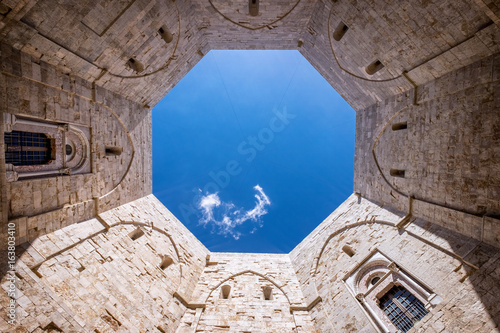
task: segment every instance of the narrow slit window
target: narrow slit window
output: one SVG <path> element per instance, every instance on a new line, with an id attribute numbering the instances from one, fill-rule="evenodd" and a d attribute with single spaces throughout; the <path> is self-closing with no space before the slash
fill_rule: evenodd
<path id="1" fill-rule="evenodd" d="M 344 245 L 342 248 L 342 249 L 345 253 L 351 257 L 354 256 L 355 252 L 349 245 Z"/>
<path id="2" fill-rule="evenodd" d="M 129 237 L 134 241 L 143 236 L 144 234 L 143 230 L 141 228 L 137 228 L 129 234 Z"/>
<path id="3" fill-rule="evenodd" d="M 249 14 L 252 16 L 257 16 L 259 13 L 259 0 L 249 0 Z"/>
<path id="4" fill-rule="evenodd" d="M 367 74 L 372 75 L 374 74 L 383 68 L 384 68 L 384 66 L 381 62 L 380 60 L 377 60 L 367 66 L 365 70 Z"/>
<path id="5" fill-rule="evenodd" d="M 117 156 L 121 155 L 121 154 L 123 150 L 121 147 L 115 146 L 106 146 L 105 148 L 105 152 L 106 156 Z"/>
<path id="6" fill-rule="evenodd" d="M 222 299 L 229 299 L 231 288 L 229 285 L 225 285 L 221 287 L 221 293 Z"/>
<path id="7" fill-rule="evenodd" d="M 169 267 L 169 266 L 173 264 L 173 261 L 171 257 L 165 256 L 160 264 L 160 269 L 164 270 Z"/>
<path id="8" fill-rule="evenodd" d="M 265 300 L 272 300 L 272 287 L 267 286 L 263 288 L 264 301 Z"/>
<path id="9" fill-rule="evenodd" d="M 397 169 L 390 169 L 390 175 L 394 177 L 405 178 L 405 170 Z"/>
<path id="10" fill-rule="evenodd" d="M 408 125 L 407 127 L 407 122 L 402 122 L 398 123 L 392 124 L 392 130 L 394 131 L 407 129 Z"/>
<path id="11" fill-rule="evenodd" d="M 127 62 L 127 66 L 130 68 L 134 71 L 138 73 L 142 72 L 144 69 L 144 67 L 142 63 L 137 60 L 133 58 L 130 58 Z"/>
<path id="12" fill-rule="evenodd" d="M 165 25 L 164 25 L 158 29 L 158 32 L 161 37 L 167 44 L 173 41 L 173 35 Z"/>
<path id="13" fill-rule="evenodd" d="M 402 332 L 407 332 L 413 327 L 415 323 L 421 320 L 428 312 L 423 303 L 402 286 L 394 286 L 383 296 L 379 299 L 379 306 L 385 314 L 391 321 L 396 328 Z"/>
<path id="14" fill-rule="evenodd" d="M 347 25 L 346 25 L 342 22 L 341 21 L 333 33 L 333 37 L 336 41 L 340 41 L 345 34 L 348 30 L 349 29 Z"/>

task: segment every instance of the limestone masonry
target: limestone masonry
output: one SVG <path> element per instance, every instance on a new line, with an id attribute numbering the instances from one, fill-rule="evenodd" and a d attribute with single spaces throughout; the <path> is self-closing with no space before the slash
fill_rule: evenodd
<path id="1" fill-rule="evenodd" d="M 235 0 L 1 0 L 0 5 L 0 105 L 1 262 L 0 332 L 405 332 L 500 332 L 500 2 L 493 0 Z M 211 253 L 152 195 L 151 108 L 211 49 L 297 49 L 357 112 L 354 193 L 289 254 Z"/>

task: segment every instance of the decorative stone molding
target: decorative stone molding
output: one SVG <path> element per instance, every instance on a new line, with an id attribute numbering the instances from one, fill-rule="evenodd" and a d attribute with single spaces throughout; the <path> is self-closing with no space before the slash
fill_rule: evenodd
<path id="1" fill-rule="evenodd" d="M 422 303 L 427 311 L 429 311 L 442 301 L 442 298 L 434 293 L 429 286 L 402 267 L 379 250 L 375 249 L 363 260 L 347 273 L 343 280 L 352 296 L 358 301 L 370 321 L 378 332 L 393 332 L 397 329 L 382 310 L 380 304 L 380 298 L 386 294 L 393 286 L 400 286 L 409 292 Z"/>

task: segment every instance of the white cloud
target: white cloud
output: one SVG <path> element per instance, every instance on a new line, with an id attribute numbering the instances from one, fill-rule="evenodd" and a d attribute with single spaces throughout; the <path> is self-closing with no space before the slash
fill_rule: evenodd
<path id="1" fill-rule="evenodd" d="M 200 223 L 204 225 L 210 224 L 216 229 L 218 233 L 225 235 L 230 235 L 236 240 L 240 238 L 242 233 L 236 229 L 248 221 L 252 221 L 253 227 L 250 233 L 254 233 L 257 229 L 255 224 L 262 228 L 261 217 L 267 213 L 267 207 L 271 204 L 270 200 L 258 184 L 253 188 L 258 192 L 255 196 L 256 200 L 254 208 L 247 210 L 241 208 L 237 208 L 230 202 L 225 202 L 221 201 L 217 193 L 209 194 L 202 196 L 198 204 L 198 208 L 202 215 Z"/>
<path id="2" fill-rule="evenodd" d="M 205 224 L 214 219 L 213 212 L 214 208 L 220 206 L 221 202 L 217 194 L 218 193 L 216 193 L 208 195 L 202 197 L 199 204 L 199 210 L 200 208 L 203 212 L 203 217 L 201 221 L 204 225 Z"/>

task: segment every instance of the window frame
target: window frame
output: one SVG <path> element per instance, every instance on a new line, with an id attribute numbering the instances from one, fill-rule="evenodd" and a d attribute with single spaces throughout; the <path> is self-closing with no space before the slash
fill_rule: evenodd
<path id="1" fill-rule="evenodd" d="M 381 251 L 375 247 L 360 263 L 357 264 L 344 276 L 343 281 L 349 292 L 356 300 L 378 333 L 379 332 L 394 332 L 399 331 L 389 318 L 382 310 L 379 305 L 380 300 L 390 289 L 396 285 L 402 286 L 404 288 L 423 304 L 425 309 L 429 312 L 438 304 L 442 301 L 441 297 L 434 293 L 428 285 Z M 371 285 L 371 281 L 377 277 L 380 279 Z"/>

